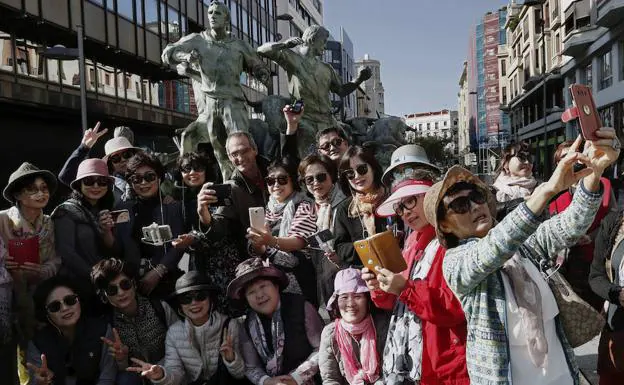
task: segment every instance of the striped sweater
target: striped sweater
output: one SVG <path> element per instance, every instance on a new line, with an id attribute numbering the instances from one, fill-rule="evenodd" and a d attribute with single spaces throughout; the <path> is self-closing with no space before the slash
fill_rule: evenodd
<path id="1" fill-rule="evenodd" d="M 523 203 L 508 215 L 483 238 L 474 238 L 466 240 L 459 246 L 447 251 L 443 264 L 443 274 L 450 288 L 460 300 L 468 322 L 468 331 L 466 351 L 468 370 L 472 384 L 503 385 L 512 385 L 512 379 L 509 360 L 510 355 L 506 327 L 507 320 L 505 291 L 500 270 L 504 263 L 517 252 L 537 260 L 556 255 L 557 251 L 575 244 L 578 238 L 584 234 L 591 224 L 600 204 L 602 193 L 591 193 L 581 186 L 577 191 L 569 208 L 562 213 L 540 224 L 539 220 Z M 560 322 L 557 319 L 557 329 L 572 376 L 578 385 L 578 368 L 574 359 L 574 353 L 563 332 Z"/>

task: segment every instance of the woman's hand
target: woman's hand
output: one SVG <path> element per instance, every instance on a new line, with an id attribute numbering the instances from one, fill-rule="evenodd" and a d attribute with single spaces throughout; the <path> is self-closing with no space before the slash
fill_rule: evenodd
<path id="1" fill-rule="evenodd" d="M 9 255 L 7 255 L 5 261 L 5 268 L 11 273 L 17 272 L 17 271 L 19 268 L 19 264 L 16 262 L 15 262 L 13 257 Z"/>
<path id="2" fill-rule="evenodd" d="M 131 358 L 132 363 L 137 366 L 128 367 L 126 371 L 138 373 L 143 377 L 151 381 L 157 381 L 161 380 L 164 376 L 164 371 L 162 367 L 158 365 L 153 365 L 140 360 L 135 358 Z"/>
<path id="3" fill-rule="evenodd" d="M 394 273 L 387 269 L 378 266 L 376 267 L 377 273 L 377 280 L 379 283 L 379 288 L 384 291 L 395 295 L 399 296 L 405 287 L 408 280 L 401 274 Z"/>
<path id="4" fill-rule="evenodd" d="M 361 276 L 370 291 L 372 291 L 380 289 L 380 284 L 377 278 L 377 276 L 366 267 L 365 267 L 361 269 Z"/>
<path id="5" fill-rule="evenodd" d="M 253 247 L 257 250 L 262 249 L 266 250 L 266 247 L 270 246 L 272 247 L 276 245 L 276 238 L 273 236 L 271 231 L 265 223 L 264 229 L 248 228 L 246 238 L 251 242 Z"/>
<path id="6" fill-rule="evenodd" d="M 129 349 L 126 345 L 123 344 L 120 338 L 116 328 L 112 329 L 114 340 L 111 340 L 105 337 L 101 337 L 101 340 L 108 346 L 109 354 L 118 362 L 125 364 L 127 364 Z"/>
<path id="7" fill-rule="evenodd" d="M 578 151 L 583 138 L 579 135 L 564 157 L 560 161 L 550 178 L 547 182 L 537 187 L 532 196 L 536 193 L 545 195 L 548 200 L 560 192 L 567 189 L 576 183 L 582 178 L 591 174 L 593 169 L 587 168 L 574 173 L 574 166 L 578 161 L 590 167 L 590 161 L 588 157 Z"/>
<path id="8" fill-rule="evenodd" d="M 48 368 L 47 363 L 47 359 L 44 353 L 41 356 L 41 366 L 39 367 L 31 363 L 27 363 L 27 368 L 34 372 L 35 381 L 36 385 L 48 385 L 52 383 L 54 377 L 54 373 Z"/>
<path id="9" fill-rule="evenodd" d="M 284 114 L 287 123 L 287 127 L 286 134 L 291 135 L 295 134 L 299 126 L 302 115 L 303 115 L 304 110 L 303 106 L 299 113 L 293 112 L 293 106 L 287 104 L 282 110 Z"/>
<path id="10" fill-rule="evenodd" d="M 603 127 L 596 131 L 596 135 L 601 139 L 594 141 L 587 141 L 586 144 L 584 154 L 588 156 L 589 160 L 588 167 L 592 168 L 597 176 L 601 176 L 605 169 L 615 162 L 619 157 L 621 145 L 614 129 L 610 127 Z"/>
<path id="11" fill-rule="evenodd" d="M 174 239 L 172 242 L 173 247 L 177 248 L 178 249 L 186 249 L 194 244 L 194 243 L 196 239 L 192 234 L 183 234 L 178 236 L 178 238 Z"/>
<path id="12" fill-rule="evenodd" d="M 160 281 L 161 277 L 156 270 L 152 269 L 153 270 L 148 271 L 139 282 L 139 286 L 141 293 L 147 296 L 153 291 Z"/>
<path id="13" fill-rule="evenodd" d="M 206 225 L 210 224 L 212 219 L 210 211 L 210 206 L 215 203 L 218 202 L 218 198 L 216 196 L 216 191 L 212 189 L 213 184 L 212 182 L 208 182 L 203 185 L 198 194 L 197 199 L 197 211 L 201 222 Z"/>
<path id="14" fill-rule="evenodd" d="M 235 354 L 233 344 L 232 338 L 228 332 L 227 328 L 224 332 L 225 338 L 219 350 L 222 357 L 225 361 L 229 363 L 233 362 L 235 358 Z"/>
<path id="15" fill-rule="evenodd" d="M 88 148 L 92 148 L 100 137 L 104 136 L 108 131 L 107 127 L 101 131 L 99 131 L 100 123 L 98 120 L 94 128 L 90 128 L 85 131 L 82 139 L 81 143 Z"/>

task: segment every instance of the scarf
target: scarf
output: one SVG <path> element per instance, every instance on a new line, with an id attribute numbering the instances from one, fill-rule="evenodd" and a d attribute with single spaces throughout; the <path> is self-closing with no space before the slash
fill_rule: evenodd
<path id="1" fill-rule="evenodd" d="M 335 320 L 335 337 L 342 359 L 346 380 L 351 385 L 362 385 L 375 382 L 379 377 L 379 360 L 376 348 L 376 332 L 372 317 L 370 314 L 358 324 L 350 324 L 339 318 Z M 359 354 L 359 358 L 355 357 L 352 340 L 357 336 L 361 336 L 359 342 L 360 349 Z"/>
<path id="2" fill-rule="evenodd" d="M 363 226 L 362 226 L 369 236 L 376 234 L 375 221 L 375 216 L 374 211 L 377 206 L 385 197 L 385 191 L 382 187 L 373 192 L 364 194 L 362 193 L 356 193 L 348 208 L 348 215 L 352 218 L 360 218 L 362 222 Z"/>
<path id="3" fill-rule="evenodd" d="M 541 368 L 545 368 L 548 349 L 548 343 L 545 335 L 543 318 L 542 313 L 542 303 L 541 294 L 537 285 L 528 273 L 522 263 L 518 254 L 514 254 L 514 256 L 505 263 L 502 268 L 502 272 L 507 275 L 511 287 L 518 307 L 521 320 L 522 328 L 525 332 L 530 359 L 535 366 Z"/>
<path id="4" fill-rule="evenodd" d="M 524 198 L 532 193 L 537 184 L 537 180 L 533 176 L 529 177 L 514 177 L 501 173 L 492 186 L 497 190 L 496 197 L 497 201 L 504 202 L 520 198 Z"/>
<path id="5" fill-rule="evenodd" d="M 390 321 L 383 357 L 383 366 L 384 384 L 389 385 L 402 384 L 407 381 L 416 382 L 420 380 L 421 376 L 423 346 L 422 345 L 422 327 L 420 319 L 408 309 L 407 305 L 401 301 L 397 300 Z M 404 259 L 413 263 L 410 268 L 409 278 L 414 280 L 415 268 L 429 243 L 435 239 L 435 229 L 431 226 L 427 226 L 423 231 L 411 233 L 407 240 L 403 253 Z M 439 247 L 437 252 L 444 252 L 443 248 Z"/>
<path id="6" fill-rule="evenodd" d="M 285 343 L 285 337 L 281 313 L 280 304 L 273 314 L 271 321 L 271 332 L 272 342 L 267 340 L 260 318 L 256 312 L 251 312 L 249 326 L 250 337 L 260 357 L 265 364 L 265 368 L 268 375 L 272 377 L 282 374 L 283 351 Z M 269 348 L 269 341 L 271 344 L 271 348 Z"/>
<path id="7" fill-rule="evenodd" d="M 306 219 L 302 218 L 298 218 L 299 220 L 295 221 L 295 214 L 300 203 L 306 201 L 311 203 L 311 199 L 304 193 L 300 192 L 293 192 L 284 202 L 280 203 L 271 195 L 267 207 L 265 218 L 270 228 L 277 226 L 279 221 L 279 237 L 286 237 L 295 234 L 303 234 L 308 233 L 307 229 L 315 226 L 312 216 Z"/>
<path id="8" fill-rule="evenodd" d="M 338 188 L 334 185 L 328 195 L 324 199 L 320 199 L 316 201 L 317 209 L 317 215 L 318 215 L 316 223 L 318 231 L 329 229 L 333 230 L 331 225 L 332 219 L 332 207 L 346 198 L 343 192 Z"/>

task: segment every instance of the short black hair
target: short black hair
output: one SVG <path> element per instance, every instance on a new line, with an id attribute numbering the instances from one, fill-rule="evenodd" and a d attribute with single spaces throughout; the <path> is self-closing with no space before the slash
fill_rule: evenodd
<path id="1" fill-rule="evenodd" d="M 115 279 L 120 275 L 123 274 L 133 281 L 138 277 L 138 273 L 134 264 L 128 263 L 115 258 L 110 258 L 108 259 L 104 259 L 100 261 L 95 265 L 93 267 L 90 274 L 91 280 L 97 291 L 102 291 Z"/>
<path id="2" fill-rule="evenodd" d="M 204 168 L 205 172 L 205 178 L 206 182 L 211 181 L 216 181 L 216 176 L 214 170 L 213 164 L 208 156 L 202 153 L 194 152 L 190 152 L 182 155 L 178 158 L 177 162 L 177 166 L 178 172 L 182 173 L 182 167 L 188 164 L 195 166 L 200 166 Z"/>
<path id="3" fill-rule="evenodd" d="M 348 144 L 349 142 L 349 138 L 348 138 L 346 133 L 345 132 L 341 127 L 333 126 L 319 131 L 316 135 L 316 142 L 318 146 L 321 137 L 325 135 L 327 135 L 331 133 L 335 133 L 340 137 L 346 141 Z"/>
<path id="4" fill-rule="evenodd" d="M 375 157 L 373 150 L 369 148 L 365 148 L 358 146 L 351 146 L 345 153 L 340 160 L 338 171 L 339 183 L 342 190 L 347 196 L 351 196 L 352 194 L 348 179 L 344 176 L 344 171 L 350 168 L 350 162 L 351 158 L 358 157 L 371 167 L 373 174 L 373 184 L 376 189 L 382 186 L 381 180 L 383 173 L 383 169 Z"/>
<path id="5" fill-rule="evenodd" d="M 152 168 L 156 173 L 161 180 L 162 181 L 165 175 L 165 170 L 161 162 L 154 156 L 143 151 L 139 151 L 128 160 L 126 175 L 125 176 L 127 181 L 129 181 L 131 176 L 135 174 L 140 167 L 145 166 Z"/>
<path id="6" fill-rule="evenodd" d="M 82 298 L 81 294 L 74 282 L 74 281 L 67 277 L 57 275 L 45 280 L 38 285 L 33 295 L 33 300 L 35 308 L 35 318 L 41 322 L 49 323 L 47 309 L 46 310 L 47 299 L 51 292 L 60 287 L 65 287 L 71 289 L 79 298 L 79 302 Z"/>
<path id="7" fill-rule="evenodd" d="M 267 175 L 273 171 L 278 168 L 284 169 L 290 178 L 294 191 L 300 191 L 301 187 L 298 181 L 297 174 L 297 170 L 298 164 L 294 162 L 288 157 L 283 157 L 285 158 L 278 159 L 271 162 L 267 168 Z"/>

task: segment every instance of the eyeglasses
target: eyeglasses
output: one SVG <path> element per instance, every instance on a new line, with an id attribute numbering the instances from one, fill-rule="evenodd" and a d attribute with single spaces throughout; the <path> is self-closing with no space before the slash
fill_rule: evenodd
<path id="1" fill-rule="evenodd" d="M 247 147 L 240 150 L 229 153 L 229 156 L 232 158 L 239 158 L 245 156 L 250 150 L 251 152 L 251 147 Z"/>
<path id="2" fill-rule="evenodd" d="M 403 215 L 405 210 L 410 210 L 416 207 L 418 200 L 418 196 L 412 196 L 407 198 L 400 202 L 393 204 L 393 208 L 395 212 L 398 216 L 402 216 Z"/>
<path id="3" fill-rule="evenodd" d="M 307 186 L 313 185 L 315 179 L 318 183 L 322 183 L 326 181 L 328 176 L 327 173 L 320 173 L 318 174 L 305 176 L 304 181 Z"/>
<path id="4" fill-rule="evenodd" d="M 267 177 L 266 176 L 265 181 L 268 187 L 273 186 L 276 182 L 280 185 L 282 185 L 282 186 L 287 184 L 289 180 L 289 176 L 280 175 L 282 176 L 272 177 Z"/>
<path id="5" fill-rule="evenodd" d="M 122 161 L 122 159 L 127 160 L 131 158 L 135 153 L 135 151 L 131 150 L 127 150 L 120 153 L 112 155 L 109 158 L 112 163 L 118 163 Z"/>
<path id="6" fill-rule="evenodd" d="M 344 141 L 342 138 L 335 138 L 319 146 L 319 149 L 326 152 L 330 150 L 331 146 L 335 147 L 336 148 L 340 147 Z"/>
<path id="7" fill-rule="evenodd" d="M 350 180 L 354 179 L 356 175 L 356 171 L 358 175 L 363 176 L 367 174 L 369 170 L 369 165 L 364 163 L 359 165 L 354 168 L 356 169 L 350 168 L 343 171 L 343 175 L 349 179 Z"/>
<path id="8" fill-rule="evenodd" d="M 531 154 L 527 152 L 519 152 L 511 156 L 518 158 L 521 163 L 533 163 Z"/>
<path id="9" fill-rule="evenodd" d="M 83 185 L 88 187 L 93 186 L 96 184 L 101 187 L 108 186 L 110 182 L 109 178 L 101 176 L 90 176 L 82 179 L 82 181 L 81 181 Z"/>
<path id="10" fill-rule="evenodd" d="M 28 186 L 24 188 L 24 192 L 29 196 L 33 196 L 41 192 L 43 194 L 49 194 L 49 189 L 47 185 L 43 185 L 39 186 L 31 185 L 33 186 Z"/>
<path id="11" fill-rule="evenodd" d="M 486 197 L 481 191 L 477 190 L 471 190 L 469 194 L 466 196 L 459 197 L 455 199 L 447 205 L 446 209 L 454 212 L 458 214 L 464 214 L 470 211 L 471 206 L 471 202 L 478 204 L 484 204 L 486 201 Z"/>
<path id="12" fill-rule="evenodd" d="M 193 171 L 198 172 L 204 172 L 206 169 L 206 167 L 202 165 L 189 163 L 180 168 L 180 171 L 184 173 L 189 173 Z"/>
<path id="13" fill-rule="evenodd" d="M 79 302 L 79 297 L 75 294 L 67 295 L 60 300 L 56 300 L 51 302 L 46 305 L 46 310 L 50 313 L 55 313 L 60 311 L 63 303 L 67 307 L 71 307 L 75 305 Z"/>
<path id="14" fill-rule="evenodd" d="M 186 293 L 185 293 L 179 296 L 178 298 L 178 302 L 182 305 L 186 305 L 190 304 L 194 301 L 199 302 L 206 300 L 208 297 L 208 292 L 204 291 L 194 291 Z"/>
<path id="15" fill-rule="evenodd" d="M 118 285 L 110 284 L 104 290 L 106 295 L 111 297 L 116 295 L 119 294 L 119 289 L 126 291 L 130 290 L 133 286 L 133 282 L 129 279 L 125 278 L 120 281 Z"/>
<path id="16" fill-rule="evenodd" d="M 155 181 L 158 177 L 156 173 L 154 172 L 147 172 L 143 175 L 139 174 L 134 174 L 130 179 L 131 183 L 134 184 L 140 184 L 144 181 L 147 183 L 151 183 Z"/>

